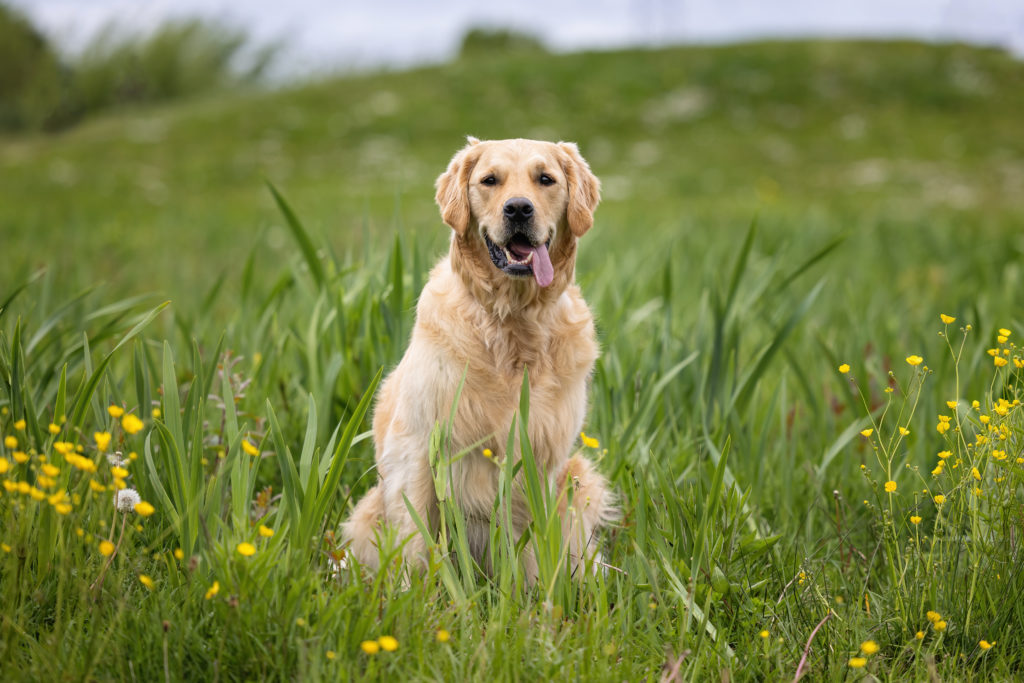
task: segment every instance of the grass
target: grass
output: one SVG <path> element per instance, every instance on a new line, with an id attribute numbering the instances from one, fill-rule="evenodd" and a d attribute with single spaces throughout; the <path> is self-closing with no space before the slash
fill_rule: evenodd
<path id="1" fill-rule="evenodd" d="M 746 46 L 472 60 L 418 70 L 346 78 L 270 94 L 225 97 L 111 115 L 56 137 L 8 138 L 0 148 L 0 224 L 7 258 L 0 280 L 0 427 L 6 486 L 0 494 L 0 668 L 26 679 L 295 678 L 530 679 L 759 678 L 1007 679 L 1020 676 L 1023 616 L 1018 548 L 1024 486 L 1019 338 L 1024 332 L 1018 299 L 1024 144 L 1018 125 L 1024 66 L 995 51 L 909 44 L 777 43 Z M 370 577 L 349 566 L 335 576 L 337 524 L 374 478 L 366 415 L 378 378 L 401 357 L 411 328 L 414 300 L 447 235 L 431 203 L 431 184 L 464 134 L 576 138 L 607 188 L 595 228 L 582 242 L 578 278 L 598 320 L 602 347 L 586 430 L 601 446 L 584 448 L 620 491 L 623 518 L 604 538 L 609 571 L 570 580 L 548 491 L 532 487 L 534 551 L 543 559 L 541 586 L 523 587 L 515 543 L 495 527 L 491 574 L 472 566 L 457 509 L 443 505 L 444 526 L 429 574 L 406 582 L 399 566 Z M 114 510 L 118 478 L 156 508 L 152 516 Z M 441 486 L 448 453 L 440 430 L 432 451 Z M 111 404 L 143 419 L 140 431 L 107 411 Z M 397 639 L 397 651 L 363 651 L 384 635 Z M 122 478 L 104 456 L 116 449 L 128 460 Z"/>

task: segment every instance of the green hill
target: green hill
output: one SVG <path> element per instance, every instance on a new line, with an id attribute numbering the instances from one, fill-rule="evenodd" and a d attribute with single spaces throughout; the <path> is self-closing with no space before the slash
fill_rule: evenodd
<path id="1" fill-rule="evenodd" d="M 263 180 L 270 180 L 289 196 L 313 231 L 341 249 L 396 228 L 434 235 L 439 250 L 446 236 L 432 203 L 432 182 L 467 133 L 486 138 L 519 136 L 576 140 L 606 185 L 598 222 L 604 245 L 629 244 L 637 235 L 670 236 L 694 251 L 721 253 L 756 214 L 770 240 L 806 240 L 822 234 L 849 234 L 848 251 L 892 269 L 927 272 L 935 285 L 953 285 L 983 258 L 988 269 L 1021 254 L 1016 222 L 1024 208 L 1024 65 L 997 50 L 909 43 L 780 42 L 731 46 L 556 55 L 481 55 L 440 66 L 340 78 L 272 92 L 211 98 L 108 115 L 56 136 L 4 139 L 0 147 L 0 227 L 8 256 L 0 285 L 5 290 L 42 264 L 57 270 L 59 280 L 80 285 L 102 280 L 124 289 L 160 290 L 179 300 L 190 300 L 257 247 L 268 266 L 284 240 Z M 973 245 L 982 237 L 990 246 L 975 258 Z M 856 283 L 858 268 L 837 264 Z"/>

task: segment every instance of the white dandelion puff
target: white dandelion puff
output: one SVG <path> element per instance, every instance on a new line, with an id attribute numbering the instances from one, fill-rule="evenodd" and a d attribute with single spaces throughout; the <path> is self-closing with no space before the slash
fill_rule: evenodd
<path id="1" fill-rule="evenodd" d="M 122 457 L 123 455 L 121 451 L 114 451 L 116 452 L 106 454 L 106 458 L 109 464 L 113 467 L 124 467 L 128 461 Z"/>
<path id="2" fill-rule="evenodd" d="M 133 511 L 135 505 L 142 501 L 138 492 L 132 488 L 126 488 L 115 492 L 113 498 L 114 504 L 117 510 L 123 512 L 129 512 Z"/>

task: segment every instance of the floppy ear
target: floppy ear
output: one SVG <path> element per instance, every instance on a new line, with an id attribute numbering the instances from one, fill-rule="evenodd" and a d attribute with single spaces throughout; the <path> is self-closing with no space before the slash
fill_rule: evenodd
<path id="1" fill-rule="evenodd" d="M 441 174 L 436 181 L 436 194 L 435 199 L 440 209 L 444 222 L 456 231 L 459 236 L 463 235 L 468 227 L 470 218 L 470 208 L 468 194 L 469 175 L 481 155 L 474 149 L 481 141 L 472 137 L 467 137 L 468 144 L 453 157 L 445 173 Z"/>
<path id="2" fill-rule="evenodd" d="M 562 166 L 567 178 L 569 195 L 567 219 L 571 233 L 578 238 L 587 232 L 593 226 L 593 212 L 600 200 L 600 181 L 591 171 L 588 164 L 581 155 L 576 144 L 569 142 L 558 142 L 563 157 Z"/>

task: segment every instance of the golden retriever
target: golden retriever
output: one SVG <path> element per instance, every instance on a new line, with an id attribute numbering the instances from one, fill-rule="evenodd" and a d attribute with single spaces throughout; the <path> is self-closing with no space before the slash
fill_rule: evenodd
<path id="1" fill-rule="evenodd" d="M 428 455 L 431 430 L 448 421 L 460 384 L 465 379 L 453 422 L 453 451 L 472 450 L 452 464 L 449 494 L 465 515 L 472 554 L 479 561 L 488 556 L 489 524 L 498 488 L 499 463 L 506 457 L 507 438 L 517 409 L 524 369 L 528 369 L 530 396 L 528 434 L 537 463 L 549 485 L 560 487 L 559 512 L 574 571 L 597 557 L 595 531 L 614 516 L 613 496 L 604 477 L 581 455 L 571 455 L 586 414 L 588 380 L 598 353 L 592 316 L 575 283 L 576 242 L 591 228 L 601 186 L 574 143 L 524 140 L 480 141 L 471 137 L 436 182 L 436 197 L 444 222 L 453 229 L 449 253 L 433 269 L 419 299 L 411 342 L 404 356 L 381 387 L 373 422 L 379 481 L 360 501 L 341 530 L 350 552 L 362 565 L 377 569 L 384 525 L 392 528 L 391 538 L 403 543 L 403 557 L 413 565 L 426 566 L 426 544 L 408 510 L 406 499 L 422 521 L 437 532 L 437 496 Z M 530 521 L 522 491 L 514 486 L 512 513 L 517 539 Z M 536 564 L 528 549 L 521 557 L 527 578 L 536 579 Z M 567 505 L 566 485 L 574 486 L 571 506 Z"/>

